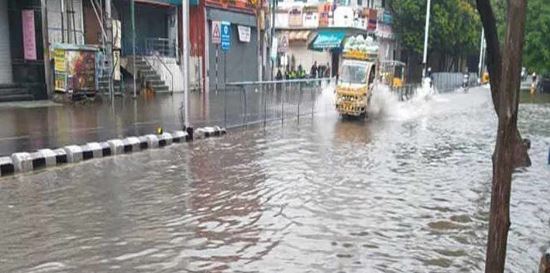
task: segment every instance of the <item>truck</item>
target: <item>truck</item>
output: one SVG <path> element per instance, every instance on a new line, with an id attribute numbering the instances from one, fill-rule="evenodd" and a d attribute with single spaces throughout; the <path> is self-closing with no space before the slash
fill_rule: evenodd
<path id="1" fill-rule="evenodd" d="M 378 65 L 378 46 L 370 36 L 365 39 L 360 35 L 355 37 L 351 37 L 346 40 L 342 54 L 340 69 L 336 86 L 336 109 L 339 114 L 344 117 L 366 117 L 368 108 L 372 94 Z"/>

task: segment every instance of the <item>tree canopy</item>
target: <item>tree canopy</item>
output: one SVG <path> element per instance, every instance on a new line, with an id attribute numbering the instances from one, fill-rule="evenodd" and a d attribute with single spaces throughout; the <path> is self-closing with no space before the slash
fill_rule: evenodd
<path id="1" fill-rule="evenodd" d="M 481 26 L 478 15 L 475 8 L 475 4 L 468 0 L 447 0 L 445 1 L 432 1 L 429 38 L 429 47 L 431 52 L 436 52 L 450 56 L 464 56 L 476 53 L 480 37 Z M 421 53 L 423 48 L 425 18 L 427 1 L 411 0 L 394 0 L 390 2 L 390 7 L 394 14 L 394 29 L 402 44 L 405 48 L 417 53 Z"/>
<path id="2" fill-rule="evenodd" d="M 523 62 L 526 67 L 539 73 L 550 73 L 550 35 L 548 35 L 550 32 L 550 5 L 548 0 L 529 0 L 527 4 L 527 16 L 525 34 L 525 43 L 523 55 Z"/>

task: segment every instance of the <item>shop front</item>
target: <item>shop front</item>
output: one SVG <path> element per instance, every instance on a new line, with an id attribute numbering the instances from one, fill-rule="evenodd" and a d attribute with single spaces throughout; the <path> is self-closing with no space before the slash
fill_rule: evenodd
<path id="1" fill-rule="evenodd" d="M 23 92 L 22 99 L 43 99 L 47 98 L 47 91 L 46 87 L 43 55 L 42 38 L 41 10 L 40 1 L 32 0 L 0 0 L 0 90 L 4 87 L 11 89 L 15 88 Z M 5 93 L 0 92 L 3 101 Z"/>
<path id="2" fill-rule="evenodd" d="M 257 23 L 255 15 L 208 7 L 206 14 L 208 31 L 207 35 L 208 39 L 208 74 L 210 90 L 214 90 L 224 87 L 227 82 L 254 81 L 258 81 L 258 48 Z M 224 50 L 220 41 L 214 38 L 220 33 L 219 27 L 221 22 L 229 25 L 229 29 L 228 40 L 229 44 L 228 48 Z"/>

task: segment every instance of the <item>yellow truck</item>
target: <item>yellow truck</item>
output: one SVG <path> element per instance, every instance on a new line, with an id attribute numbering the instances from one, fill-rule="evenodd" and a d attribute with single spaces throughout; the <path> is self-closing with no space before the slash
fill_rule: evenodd
<path id="1" fill-rule="evenodd" d="M 378 47 L 368 38 L 364 40 L 357 38 L 351 41 L 352 45 L 348 45 L 344 47 L 336 89 L 336 109 L 341 116 L 366 117 L 368 107 L 372 94 L 373 84 L 376 77 L 378 62 Z"/>

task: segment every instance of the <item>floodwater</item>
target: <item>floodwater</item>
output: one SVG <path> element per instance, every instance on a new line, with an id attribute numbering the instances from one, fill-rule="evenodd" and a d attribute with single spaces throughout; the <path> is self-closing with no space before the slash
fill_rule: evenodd
<path id="1" fill-rule="evenodd" d="M 483 271 L 490 193 L 491 160 L 496 124 L 488 90 L 472 89 L 468 94 L 456 93 L 419 98 L 400 104 L 382 92 L 373 99 L 374 107 L 367 121 L 342 120 L 330 112 L 297 122 L 293 120 L 239 130 L 233 130 L 225 137 L 194 142 L 130 155 L 91 161 L 76 165 L 0 179 L 0 271 L 5 272 L 479 272 Z M 550 104 L 521 104 L 520 124 L 524 136 L 532 140 L 531 158 L 534 166 L 517 172 L 514 177 L 507 265 L 508 272 L 536 272 L 541 254 L 550 244 L 550 166 L 546 165 L 550 139 Z"/>

